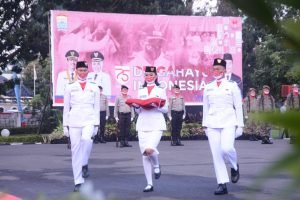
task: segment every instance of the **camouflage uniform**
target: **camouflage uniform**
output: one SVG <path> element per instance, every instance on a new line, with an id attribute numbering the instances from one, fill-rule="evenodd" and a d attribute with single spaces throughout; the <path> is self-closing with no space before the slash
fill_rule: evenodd
<path id="1" fill-rule="evenodd" d="M 297 93 L 294 93 L 292 90 L 291 93 L 287 96 L 286 103 L 287 110 L 298 111 L 300 111 L 300 95 L 297 91 Z M 294 139 L 295 139 L 293 135 L 290 132 L 290 143 L 293 143 Z M 298 85 L 294 84 L 293 87 L 294 88 L 298 88 Z"/>
<path id="2" fill-rule="evenodd" d="M 263 95 L 259 95 L 257 99 L 259 111 L 262 112 L 273 112 L 275 109 L 275 101 L 273 96 L 269 94 L 268 95 L 262 94 Z M 262 143 L 265 144 L 271 144 L 271 142 L 269 140 L 269 139 L 271 135 L 271 131 L 272 127 L 271 124 L 263 122 L 261 122 L 259 126 L 259 133 L 262 139 Z M 270 89 L 270 87 L 268 86 L 263 86 L 263 89 Z"/>
<path id="3" fill-rule="evenodd" d="M 257 97 L 255 96 L 253 96 L 253 97 L 248 94 L 246 98 L 244 98 L 243 105 L 243 110 L 244 116 L 246 120 L 246 124 L 245 129 L 244 128 L 246 134 L 250 135 L 250 140 L 257 140 L 255 136 L 258 134 L 257 131 L 257 122 L 254 120 L 253 119 L 251 115 L 259 110 L 258 105 Z M 252 89 L 255 90 L 254 88 L 250 88 L 249 91 L 250 94 L 250 92 Z"/>

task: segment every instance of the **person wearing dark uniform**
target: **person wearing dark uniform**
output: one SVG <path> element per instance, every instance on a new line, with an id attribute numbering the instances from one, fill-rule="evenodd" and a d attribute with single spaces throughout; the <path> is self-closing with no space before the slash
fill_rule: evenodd
<path id="1" fill-rule="evenodd" d="M 128 87 L 122 84 L 121 89 L 121 95 L 116 99 L 115 104 L 114 112 L 114 116 L 117 122 L 118 122 L 119 134 L 120 147 L 133 147 L 128 142 L 131 126 L 131 121 L 133 121 L 134 117 L 134 112 L 133 108 L 132 108 L 126 104 L 126 100 L 130 98 L 132 98 L 128 94 Z"/>
<path id="2" fill-rule="evenodd" d="M 275 102 L 274 98 L 270 93 L 270 88 L 268 85 L 264 85 L 262 90 L 262 94 L 258 96 L 257 100 L 258 102 L 258 107 L 260 112 L 271 112 L 275 111 Z M 273 144 L 272 140 L 271 142 L 270 140 L 272 127 L 271 124 L 265 122 L 261 122 L 259 126 L 259 130 L 261 138 L 262 138 L 262 144 Z"/>
<path id="3" fill-rule="evenodd" d="M 173 88 L 174 95 L 169 99 L 169 103 L 168 114 L 169 118 L 171 121 L 171 146 L 183 146 L 180 139 L 180 135 L 182 127 L 182 124 L 185 117 L 186 112 L 185 107 L 185 103 L 184 99 L 182 95 L 180 95 L 180 88 L 178 85 L 174 85 Z"/>
<path id="4" fill-rule="evenodd" d="M 94 139 L 94 143 L 98 143 L 98 142 L 102 143 L 106 143 L 105 136 L 104 137 L 105 129 L 106 122 L 110 115 L 108 103 L 108 99 L 106 95 L 103 94 L 103 90 L 102 86 L 98 86 L 100 91 L 100 127 L 97 133 L 97 134 Z"/>
<path id="5" fill-rule="evenodd" d="M 166 93 L 165 89 L 162 88 L 158 82 L 157 76 L 157 72 L 156 67 L 152 66 L 146 66 L 145 71 L 144 77 L 145 81 L 142 87 L 138 91 L 138 99 L 145 100 L 152 98 L 158 98 L 162 99 L 166 101 L 163 106 L 153 105 L 152 109 L 147 109 L 134 104 L 135 110 L 138 114 L 138 117 L 136 125 L 136 130 L 138 131 L 138 135 L 140 151 L 142 155 L 142 159 L 144 171 L 147 183 L 147 185 L 142 192 L 151 192 L 154 190 L 152 176 L 153 171 L 155 179 L 159 179 L 161 175 L 161 170 L 159 160 L 159 152 L 157 148 L 162 136 L 163 131 L 166 130 L 166 124 L 165 119 L 163 113 L 168 113 L 168 105 Z"/>
<path id="6" fill-rule="evenodd" d="M 223 58 L 226 62 L 226 72 L 225 77 L 228 81 L 229 80 L 233 81 L 237 83 L 242 93 L 243 89 L 243 83 L 241 77 L 240 77 L 234 73 L 233 72 L 233 68 L 234 68 L 232 55 L 228 53 L 225 53 L 223 57 Z"/>
<path id="7" fill-rule="evenodd" d="M 249 136 L 249 140 L 252 141 L 258 141 L 257 136 L 258 136 L 257 129 L 257 123 L 252 119 L 251 115 L 256 112 L 258 112 L 258 105 L 256 93 L 256 89 L 254 88 L 249 88 L 248 93 L 246 98 L 245 96 L 243 103 L 244 117 L 246 121 L 246 124 L 245 131 Z"/>
<path id="8" fill-rule="evenodd" d="M 92 138 L 97 131 L 99 126 L 99 100 L 100 102 L 99 88 L 93 83 L 87 81 L 88 70 L 88 66 L 85 61 L 81 61 L 76 63 L 76 73 L 78 76 L 78 80 L 68 85 L 65 90 L 64 99 L 63 124 L 64 134 L 70 136 L 71 144 L 72 160 L 72 164 L 74 180 L 75 185 L 74 192 L 78 192 L 81 186 L 89 175 L 88 168 L 88 162 L 92 148 L 93 143 Z"/>
<path id="9" fill-rule="evenodd" d="M 229 182 L 229 179 L 226 167 L 226 160 L 231 166 L 231 183 L 237 183 L 240 177 L 239 168 L 237 161 L 237 154 L 234 145 L 235 138 L 242 134 L 244 125 L 243 119 L 242 98 L 240 90 L 236 82 L 228 80 L 224 77 L 226 70 L 226 61 L 220 58 L 215 58 L 213 65 L 213 76 L 215 80 L 207 84 L 205 87 L 203 95 L 203 126 L 207 135 L 212 155 L 218 186 L 214 193 L 216 195 L 228 194 L 226 183 Z"/>
<path id="10" fill-rule="evenodd" d="M 286 106 L 287 110 L 296 111 L 300 111 L 300 99 L 299 88 L 297 84 L 293 84 L 291 92 L 288 95 L 286 101 Z M 291 134 L 290 135 L 290 143 L 294 143 L 295 138 L 296 137 Z"/>

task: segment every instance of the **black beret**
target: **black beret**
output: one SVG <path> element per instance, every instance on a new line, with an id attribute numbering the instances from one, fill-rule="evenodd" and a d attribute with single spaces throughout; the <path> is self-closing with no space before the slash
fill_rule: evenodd
<path id="1" fill-rule="evenodd" d="M 233 60 L 232 55 L 228 53 L 225 53 L 223 57 L 224 60 Z"/>
<path id="2" fill-rule="evenodd" d="M 213 67 L 214 66 L 224 66 L 222 67 L 226 68 L 226 61 L 220 58 L 218 58 L 214 59 Z"/>
<path id="3" fill-rule="evenodd" d="M 93 53 L 92 51 L 91 58 L 91 59 L 95 59 L 104 60 L 104 57 L 102 53 L 98 51 L 94 51 Z"/>
<path id="4" fill-rule="evenodd" d="M 65 57 L 77 57 L 78 59 L 79 55 L 78 52 L 74 50 L 70 50 L 66 52 L 68 53 L 65 54 Z"/>
<path id="5" fill-rule="evenodd" d="M 156 67 L 152 66 L 146 66 L 145 71 L 146 72 L 155 72 L 153 73 L 157 74 L 156 69 Z"/>
<path id="6" fill-rule="evenodd" d="M 98 86 L 98 88 L 102 90 L 103 89 L 102 86 Z"/>
<path id="7" fill-rule="evenodd" d="M 128 91 L 128 87 L 124 85 L 123 86 L 122 84 L 121 89 L 127 89 Z"/>
<path id="8" fill-rule="evenodd" d="M 76 64 L 76 69 L 79 68 L 88 68 L 88 66 L 87 62 L 83 61 L 78 61 Z"/>
<path id="9" fill-rule="evenodd" d="M 181 89 L 180 88 L 178 85 L 174 84 L 173 88 Z"/>

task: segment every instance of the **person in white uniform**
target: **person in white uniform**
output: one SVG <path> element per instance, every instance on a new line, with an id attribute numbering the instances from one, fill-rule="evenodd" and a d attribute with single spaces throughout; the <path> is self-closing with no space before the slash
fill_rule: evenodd
<path id="1" fill-rule="evenodd" d="M 215 80 L 207 84 L 204 90 L 203 99 L 203 126 L 205 129 L 206 134 L 208 138 L 213 160 L 218 186 L 214 193 L 216 195 L 228 194 L 226 183 L 229 182 L 229 177 L 227 171 L 225 162 L 228 161 L 231 166 L 231 182 L 237 183 L 239 179 L 239 166 L 237 162 L 237 154 L 234 145 L 235 137 L 242 135 L 244 124 L 243 120 L 242 99 L 240 90 L 236 82 L 224 78 L 224 74 L 226 73 L 226 61 L 220 58 L 214 59 L 213 68 L 213 75 Z"/>
<path id="2" fill-rule="evenodd" d="M 91 55 L 91 61 L 93 72 L 90 72 L 88 75 L 88 81 L 95 82 L 98 86 L 102 86 L 103 88 L 103 94 L 107 96 L 111 96 L 111 79 L 109 74 L 103 71 L 104 61 L 104 57 L 102 53 L 98 51 L 94 51 Z"/>
<path id="3" fill-rule="evenodd" d="M 166 131 L 166 124 L 165 119 L 163 113 L 168 113 L 168 107 L 167 98 L 165 90 L 161 88 L 157 80 L 157 75 L 156 68 L 152 66 L 147 66 L 145 69 L 145 81 L 143 86 L 139 89 L 138 94 L 138 98 L 143 100 L 155 97 L 166 100 L 166 101 L 163 107 L 153 104 L 154 107 L 151 109 L 145 109 L 133 103 L 135 110 L 138 114 L 136 129 L 138 132 L 138 137 L 140 150 L 142 155 L 143 167 L 147 182 L 147 186 L 142 190 L 145 192 L 149 192 L 153 191 L 152 171 L 153 169 L 154 173 L 155 179 L 159 179 L 161 175 L 161 171 L 158 157 L 159 153 L 157 147 L 161 139 L 162 134 L 165 129 Z"/>
<path id="4" fill-rule="evenodd" d="M 76 63 L 76 74 L 78 75 L 78 79 L 73 83 L 69 84 L 66 88 L 64 96 L 63 125 L 65 135 L 70 136 L 71 143 L 72 161 L 72 165 L 74 180 L 75 185 L 74 192 L 78 192 L 85 179 L 89 176 L 88 167 L 88 162 L 92 148 L 93 141 L 92 138 L 97 131 L 99 126 L 99 109 L 100 111 L 99 104 L 100 98 L 99 89 L 95 84 L 91 82 L 87 82 L 88 69 L 88 65 L 85 61 L 81 61 Z"/>

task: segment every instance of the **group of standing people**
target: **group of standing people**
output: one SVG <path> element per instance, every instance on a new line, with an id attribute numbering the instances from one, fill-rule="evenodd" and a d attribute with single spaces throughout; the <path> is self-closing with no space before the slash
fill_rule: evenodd
<path id="1" fill-rule="evenodd" d="M 158 98 L 164 101 L 164 104 L 151 104 L 151 108 L 146 108 L 134 103 L 130 105 L 126 104 L 127 99 L 132 98 L 128 94 L 128 87 L 124 86 L 121 87 L 121 95 L 116 99 L 114 115 L 119 124 L 121 146 L 129 148 L 128 139 L 130 128 L 128 125 L 134 118 L 134 113 L 138 114 L 136 125 L 136 129 L 138 133 L 139 146 L 145 175 L 147 184 L 143 191 L 150 192 L 154 190 L 152 176 L 154 172 L 154 179 L 159 179 L 162 173 L 159 157 L 158 145 L 161 139 L 163 133 L 166 129 L 166 121 L 164 115 L 168 113 L 172 126 L 172 138 L 171 145 L 182 145 L 180 139 L 180 132 L 185 113 L 184 99 L 180 94 L 180 88 L 176 84 L 173 88 L 175 94 L 168 99 L 164 89 L 160 86 L 157 75 L 156 67 L 152 66 L 146 66 L 144 74 L 144 83 L 138 91 L 137 99 L 144 100 L 151 98 Z M 216 195 L 222 195 L 228 193 L 226 184 L 230 181 L 226 166 L 226 162 L 230 163 L 231 171 L 231 183 L 237 183 L 240 177 L 238 160 L 236 150 L 234 146 L 235 138 L 239 136 L 243 133 L 244 121 L 244 117 L 247 119 L 248 115 L 243 116 L 243 104 L 241 91 L 235 81 L 229 80 L 225 77 L 226 71 L 226 60 L 219 58 L 215 58 L 213 65 L 213 74 L 214 80 L 206 85 L 203 96 L 203 126 L 207 135 L 212 155 L 218 186 L 214 193 Z M 77 80 L 67 85 L 65 90 L 64 99 L 64 106 L 63 123 L 65 135 L 70 135 L 72 156 L 72 164 L 75 186 L 74 191 L 79 191 L 81 185 L 89 175 L 88 162 L 95 136 L 99 140 L 103 139 L 104 129 L 105 125 L 101 121 L 105 122 L 109 115 L 107 98 L 102 93 L 102 88 L 92 82 L 88 81 L 88 67 L 86 61 L 78 61 L 76 65 Z M 263 93 L 260 97 L 256 98 L 255 89 L 251 89 L 249 95 L 244 102 L 244 109 L 249 113 L 254 111 L 252 106 L 256 105 L 264 111 L 272 111 L 274 108 L 274 99 L 270 94 L 270 86 L 263 86 Z M 263 138 L 268 140 L 270 136 L 270 129 L 268 124 L 263 126 L 264 133 Z M 290 100 L 294 105 L 299 105 L 299 96 L 297 92 L 298 101 Z"/>

